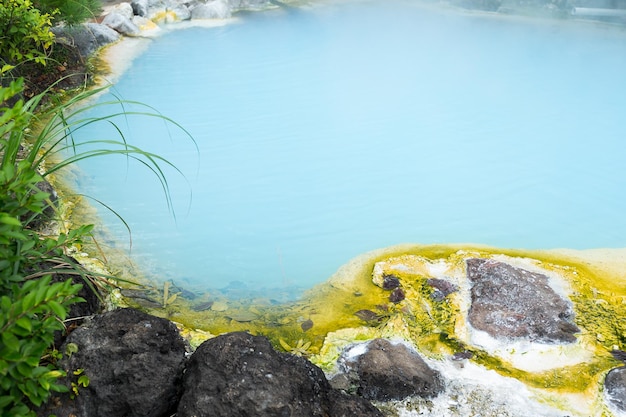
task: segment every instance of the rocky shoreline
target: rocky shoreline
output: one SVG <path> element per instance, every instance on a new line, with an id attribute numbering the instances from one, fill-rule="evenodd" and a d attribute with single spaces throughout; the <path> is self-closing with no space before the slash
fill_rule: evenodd
<path id="1" fill-rule="evenodd" d="M 66 354 L 58 365 L 68 373 L 65 382 L 70 393 L 54 396 L 37 414 L 43 416 L 189 416 L 378 416 L 415 415 L 486 416 L 578 416 L 623 415 L 626 411 L 626 353 L 620 350 L 604 351 L 591 348 L 584 319 L 576 316 L 576 306 L 560 276 L 534 267 L 527 260 L 495 256 L 478 258 L 462 252 L 461 280 L 455 273 L 435 274 L 443 266 L 410 254 L 377 262 L 370 273 L 370 286 L 380 294 L 381 303 L 373 310 L 363 309 L 355 312 L 363 327 L 327 335 L 326 348 L 338 349 L 324 371 L 306 358 L 309 354 L 304 348 L 291 353 L 277 352 L 266 337 L 242 330 L 210 337 L 193 350 L 173 322 L 134 309 L 122 308 L 95 315 L 70 333 L 59 349 Z M 454 319 L 437 316 L 459 302 L 464 291 L 469 296 L 467 308 L 462 308 Z M 416 336 L 415 327 L 428 325 L 419 316 L 424 313 L 438 323 L 439 330 L 418 331 L 423 336 Z M 415 291 L 416 284 L 428 291 L 428 307 Z M 590 390 L 596 392 L 582 403 L 574 397 Z M 478 369 L 480 377 L 466 377 Z M 312 361 L 322 362 L 320 352 Z M 87 383 L 80 382 L 83 375 L 89 379 Z M 421 304 L 423 312 L 413 310 Z"/>

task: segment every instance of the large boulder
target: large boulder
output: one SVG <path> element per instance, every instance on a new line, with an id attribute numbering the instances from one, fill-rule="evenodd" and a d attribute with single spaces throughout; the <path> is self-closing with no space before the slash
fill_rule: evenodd
<path id="1" fill-rule="evenodd" d="M 352 397 L 332 389 L 321 370 L 304 358 L 275 351 L 266 338 L 241 332 L 222 335 L 204 342 L 193 354 L 189 360 L 183 381 L 183 393 L 177 412 L 177 417 L 237 417 L 252 416 L 259 417 L 292 416 L 296 417 L 319 416 L 337 417 L 350 415 L 369 416 L 382 416 L 378 410 L 360 397 Z"/>
<path id="2" fill-rule="evenodd" d="M 70 334 L 61 350 L 74 353 L 64 357 L 60 363 L 61 367 L 66 370 L 71 379 L 66 385 L 76 384 L 79 377 L 74 372 L 83 369 L 81 375 L 88 376 L 89 384 L 85 387 L 79 386 L 77 397 L 73 401 L 65 394 L 54 397 L 37 415 L 44 416 L 53 414 L 59 417 L 84 416 L 95 417 L 160 417 L 173 415 L 180 394 L 179 389 L 185 362 L 186 352 L 185 344 L 173 322 L 130 309 L 120 309 L 97 316 L 90 322 L 80 327 Z"/>
<path id="3" fill-rule="evenodd" d="M 141 32 L 139 28 L 132 20 L 133 16 L 132 15 L 129 17 L 125 14 L 115 11 L 106 15 L 101 23 L 107 26 L 124 35 L 129 36 L 137 35 Z M 132 7 L 131 12 L 132 14 Z"/>
<path id="4" fill-rule="evenodd" d="M 605 378 L 604 385 L 605 395 L 609 403 L 622 412 L 626 412 L 626 367 L 622 366 L 622 367 L 615 368 L 608 372 Z"/>
<path id="5" fill-rule="evenodd" d="M 365 344 L 351 346 L 340 359 L 340 366 L 341 372 L 333 378 L 333 385 L 339 388 L 349 389 L 356 386 L 357 393 L 368 399 L 380 401 L 398 400 L 413 396 L 427 398 L 434 397 L 444 390 L 443 380 L 439 372 L 429 367 L 416 351 L 401 343 L 392 343 L 385 339 L 376 339 Z"/>
<path id="6" fill-rule="evenodd" d="M 50 29 L 55 35 L 58 42 L 62 42 L 71 45 L 76 46 L 81 56 L 86 57 L 101 47 L 108 44 L 116 41 L 120 38 L 120 34 L 116 31 L 105 25 L 96 23 L 89 22 L 81 25 L 69 26 L 57 26 Z"/>
<path id="7" fill-rule="evenodd" d="M 134 11 L 133 7 L 130 3 L 126 2 L 122 2 L 115 5 L 110 9 L 109 8 L 108 14 L 112 13 L 116 13 L 128 19 L 132 19 L 134 15 Z"/>
<path id="8" fill-rule="evenodd" d="M 486 332 L 492 337 L 502 339 L 524 339 L 535 342 L 546 343 L 570 343 L 576 340 L 575 333 L 580 331 L 573 321 L 574 315 L 571 302 L 559 296 L 549 284 L 549 280 L 546 275 L 521 269 L 495 260 L 473 258 L 466 261 L 468 278 L 471 283 L 471 306 L 469 310 L 469 322 L 475 328 Z"/>

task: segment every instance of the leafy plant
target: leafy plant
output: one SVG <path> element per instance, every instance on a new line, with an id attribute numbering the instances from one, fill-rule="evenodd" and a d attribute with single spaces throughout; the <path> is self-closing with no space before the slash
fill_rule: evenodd
<path id="1" fill-rule="evenodd" d="M 0 65 L 4 72 L 16 63 L 31 60 L 43 65 L 46 63 L 47 52 L 54 42 L 54 35 L 50 30 L 53 12 L 49 13 L 41 13 L 30 0 L 3 0 L 0 4 Z"/>
<path id="2" fill-rule="evenodd" d="M 99 0 L 34 0 L 37 8 L 43 12 L 53 15 L 55 22 L 63 22 L 69 25 L 73 25 L 94 17 L 99 12 L 101 7 Z"/>
<path id="3" fill-rule="evenodd" d="M 64 376 L 64 372 L 55 368 L 53 364 L 41 365 L 40 359 L 53 342 L 54 331 L 63 329 L 62 320 L 66 318 L 69 305 L 81 300 L 74 296 L 81 286 L 72 284 L 71 280 L 51 284 L 49 275 L 39 279 L 26 281 L 21 285 L 14 285 L 12 289 L 0 297 L 0 331 L 2 335 L 0 345 L 0 409 L 3 415 L 30 415 L 26 400 L 36 406 L 41 405 L 48 397 L 51 391 L 66 391 L 66 387 L 55 382 L 59 377 Z"/>
<path id="4" fill-rule="evenodd" d="M 89 386 L 90 380 L 88 376 L 84 373 L 84 369 L 80 368 L 72 372 L 73 376 L 77 377 L 76 381 L 71 383 L 71 392 L 72 390 L 71 398 L 73 399 L 79 395 L 79 388 L 81 387 L 85 388 Z"/>
<path id="5" fill-rule="evenodd" d="M 20 96 L 24 85 L 22 79 L 15 79 L 6 87 L 0 86 L 0 416 L 34 416 L 31 406 L 39 406 L 49 398 L 51 392 L 69 390 L 57 380 L 67 374 L 56 367 L 54 359 L 59 357 L 58 351 L 50 350 L 56 331 L 64 329 L 64 323 L 71 305 L 83 300 L 76 295 L 82 286 L 69 279 L 62 282 L 53 282 L 59 272 L 83 277 L 83 282 L 92 286 L 88 272 L 70 258 L 71 248 L 91 237 L 92 225 L 86 225 L 51 236 L 42 236 L 35 227 L 44 210 L 53 206 L 49 193 L 42 191 L 41 183 L 49 175 L 73 163 L 96 156 L 121 155 L 144 165 L 153 171 L 161 183 L 169 206 L 171 207 L 167 182 L 160 164 L 172 165 L 164 159 L 128 144 L 122 134 L 120 140 L 96 139 L 82 143 L 75 143 L 72 136 L 78 129 L 96 122 L 108 122 L 115 125 L 115 116 L 129 117 L 133 115 L 151 116 L 169 120 L 147 107 L 145 112 L 127 112 L 122 101 L 115 102 L 118 107 L 107 117 L 85 117 L 85 111 L 101 104 L 79 107 L 78 103 L 92 98 L 103 90 L 97 89 L 80 93 L 63 103 L 57 101 L 55 106 L 39 108 L 45 92 L 25 101 Z M 88 378 L 82 374 L 71 388 L 75 395 L 79 386 L 87 386 Z M 31 130 L 38 121 L 41 126 Z"/>

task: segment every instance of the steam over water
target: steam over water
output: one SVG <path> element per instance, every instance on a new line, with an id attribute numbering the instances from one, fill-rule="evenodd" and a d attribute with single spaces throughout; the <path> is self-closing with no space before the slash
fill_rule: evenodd
<path id="1" fill-rule="evenodd" d="M 159 183 L 146 168 L 120 157 L 85 163 L 79 190 L 107 203 L 123 217 L 133 230 L 133 259 L 158 279 L 172 279 L 179 284 L 218 288 L 238 280 L 253 288 L 296 286 L 307 287 L 325 280 L 341 265 L 362 252 L 404 242 L 431 243 L 473 242 L 512 248 L 579 248 L 626 247 L 626 33 L 620 29 L 566 21 L 537 21 L 422 8 L 405 1 L 373 1 L 245 14 L 236 22 L 220 28 L 193 28 L 172 31 L 156 39 L 114 86 L 112 93 L 146 103 L 180 123 L 194 136 L 200 151 L 177 129 L 151 118 L 119 119 L 129 142 L 161 155 L 177 165 L 187 178 L 167 170 L 177 220 L 168 212 Z M 124 227 L 112 214 L 102 211 L 106 224 L 121 242 L 128 241 Z M 107 128 L 100 126 L 80 137 L 104 137 Z"/>

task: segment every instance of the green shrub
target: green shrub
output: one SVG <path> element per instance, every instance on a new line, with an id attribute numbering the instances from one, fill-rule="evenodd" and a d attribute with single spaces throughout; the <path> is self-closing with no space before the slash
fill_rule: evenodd
<path id="1" fill-rule="evenodd" d="M 42 13 L 34 6 L 30 0 L 1 0 L 0 5 L 0 68 L 10 65 L 29 60 L 33 60 L 40 64 L 45 65 L 47 53 L 54 40 L 54 35 L 50 30 L 52 23 L 52 13 Z"/>
<path id="2" fill-rule="evenodd" d="M 40 363 L 42 357 L 51 346 L 54 339 L 54 332 L 64 328 L 63 321 L 66 317 L 71 304 L 82 300 L 75 296 L 81 287 L 70 280 L 51 284 L 51 274 L 41 270 L 34 274 L 27 273 L 46 260 L 63 257 L 63 249 L 57 239 L 42 238 L 28 226 L 46 207 L 49 194 L 40 191 L 37 185 L 43 179 L 34 165 L 20 158 L 23 149 L 23 136 L 32 116 L 22 101 L 18 100 L 14 106 L 1 108 L 0 125 L 0 365 L 0 408 L 2 416 L 31 416 L 30 405 L 39 406 L 47 399 L 51 391 L 66 391 L 66 387 L 55 382 L 64 373 L 50 364 Z M 21 92 L 24 82 L 20 79 L 12 82 L 7 88 L 0 88 L 0 98 L 3 103 Z"/>
<path id="3" fill-rule="evenodd" d="M 54 15 L 54 22 L 63 22 L 69 25 L 77 24 L 89 19 L 93 18 L 98 15 L 101 9 L 100 0 L 34 0 L 37 8 L 43 12 Z"/>
<path id="4" fill-rule="evenodd" d="M 68 391 L 68 386 L 58 383 L 58 378 L 66 375 L 65 371 L 57 368 L 54 363 L 41 358 L 59 356 L 45 353 L 51 349 L 55 331 L 64 329 L 64 322 L 71 305 L 84 300 L 76 296 L 82 285 L 73 283 L 71 279 L 63 282 L 53 282 L 52 275 L 62 273 L 82 276 L 89 286 L 88 272 L 70 260 L 69 255 L 72 247 L 91 236 L 92 225 L 85 225 L 53 237 L 40 235 L 34 226 L 46 208 L 52 206 L 49 193 L 42 192 L 39 185 L 48 175 L 78 161 L 96 156 L 120 155 L 139 162 L 153 171 L 161 183 L 169 204 L 170 199 L 166 179 L 159 164 L 172 165 L 161 157 L 144 151 L 127 143 L 122 135 L 120 140 L 104 139 L 75 143 L 72 139 L 73 133 L 85 126 L 104 121 L 115 124 L 114 118 L 121 115 L 127 118 L 133 115 L 152 116 L 168 120 L 154 111 L 126 112 L 123 102 L 109 102 L 87 106 L 75 106 L 80 102 L 92 98 L 103 90 L 96 89 L 79 93 L 68 101 L 40 109 L 45 92 L 25 101 L 20 97 L 24 86 L 23 79 L 19 78 L 0 88 L 0 416 L 33 416 L 32 407 L 43 404 L 53 391 Z M 86 110 L 99 105 L 114 106 L 109 116 L 98 118 L 84 116 Z M 29 129 L 39 120 L 41 126 L 34 135 Z M 89 379 L 85 375 L 83 385 Z"/>

